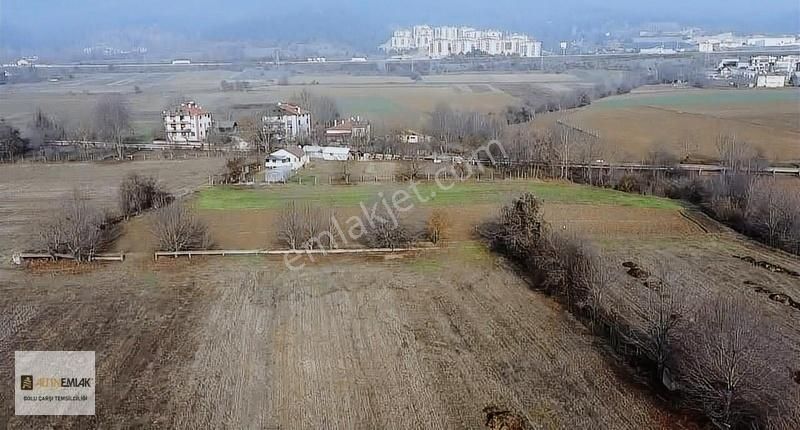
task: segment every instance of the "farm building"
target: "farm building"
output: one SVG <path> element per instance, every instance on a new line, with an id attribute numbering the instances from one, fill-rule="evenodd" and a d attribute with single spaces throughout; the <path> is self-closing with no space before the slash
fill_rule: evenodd
<path id="1" fill-rule="evenodd" d="M 371 133 L 371 124 L 367 121 L 363 121 L 360 117 L 356 117 L 336 122 L 333 127 L 326 129 L 325 135 L 327 143 L 332 145 L 353 144 L 364 144 L 369 142 Z"/>
<path id="2" fill-rule="evenodd" d="M 212 127 L 212 115 L 194 102 L 191 101 L 183 104 L 173 110 L 163 112 L 163 121 L 168 142 L 174 144 L 195 144 L 205 142 L 209 132 Z"/>
<path id="3" fill-rule="evenodd" d="M 319 159 L 329 161 L 347 161 L 350 157 L 350 149 L 347 147 L 337 147 L 308 145 L 302 148 L 309 159 Z"/>
<path id="4" fill-rule="evenodd" d="M 280 149 L 272 153 L 266 158 L 265 167 L 268 169 L 288 168 L 292 170 L 298 170 L 305 166 L 309 162 L 309 157 L 303 150 L 298 147 L 291 147 L 284 149 Z"/>

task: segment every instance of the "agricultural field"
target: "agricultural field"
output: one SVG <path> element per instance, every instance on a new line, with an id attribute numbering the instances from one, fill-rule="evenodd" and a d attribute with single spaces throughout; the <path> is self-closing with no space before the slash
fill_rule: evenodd
<path id="1" fill-rule="evenodd" d="M 14 350 L 93 350 L 97 352 L 97 416 L 76 418 L 16 417 L 8 390 L 0 391 L 0 428 L 71 428 L 129 426 L 165 428 L 483 428 L 489 415 L 524 420 L 533 428 L 688 429 L 694 426 L 655 397 L 606 353 L 600 340 L 550 298 L 532 290 L 507 261 L 489 252 L 474 236 L 474 226 L 496 214 L 500 204 L 526 190 L 544 199 L 545 218 L 554 228 L 582 234 L 597 244 L 614 278 L 608 299 L 629 305 L 645 298 L 646 288 L 622 266 L 630 261 L 653 273 L 663 265 L 681 269 L 681 277 L 696 302 L 723 292 L 747 295 L 775 327 L 775 339 L 795 353 L 779 363 L 788 378 L 800 365 L 790 361 L 800 353 L 800 311 L 772 299 L 766 289 L 800 300 L 800 281 L 732 256 L 745 256 L 800 271 L 799 259 L 752 244 L 676 201 L 563 183 L 510 180 L 456 182 L 449 188 L 427 183 L 411 189 L 405 184 L 299 185 L 212 188 L 204 186 L 207 176 L 223 167 L 221 158 L 94 164 L 0 166 L 0 230 L 3 236 L 0 284 L 0 379 L 11 379 Z M 155 246 L 146 215 L 127 221 L 116 249 L 131 254 L 124 263 L 92 263 L 81 266 L 39 264 L 26 269 L 9 267 L 6 256 L 23 246 L 28 228 L 41 214 L 57 209 L 60 198 L 75 186 L 90 187 L 92 199 L 108 208 L 116 204 L 115 190 L 122 173 L 133 171 L 155 175 L 173 192 L 195 192 L 184 200 L 209 226 L 215 245 L 221 248 L 273 248 L 280 209 L 290 200 L 313 203 L 344 218 L 401 189 L 423 197 L 406 216 L 419 227 L 433 209 L 444 211 L 453 222 L 442 249 L 383 256 L 321 256 L 292 272 L 279 257 L 151 259 Z"/>
<path id="2" fill-rule="evenodd" d="M 558 91 L 581 85 L 581 80 L 573 75 L 532 73 L 506 74 L 453 74 L 427 77 L 421 82 L 415 82 L 408 78 L 392 76 L 316 75 L 298 75 L 290 77 L 288 85 L 276 85 L 279 74 L 257 70 L 247 70 L 242 72 L 224 71 L 205 71 L 170 73 L 111 73 L 77 74 L 70 79 L 53 82 L 0 86 L 0 116 L 20 127 L 27 125 L 36 109 L 41 108 L 73 126 L 90 119 L 94 105 L 102 94 L 114 92 L 124 93 L 129 101 L 138 136 L 149 137 L 160 123 L 160 113 L 177 96 L 191 97 L 220 117 L 236 116 L 249 114 L 249 107 L 286 100 L 303 90 L 335 98 L 343 115 L 362 116 L 371 120 L 376 128 L 419 127 L 427 123 L 427 114 L 440 103 L 483 112 L 498 112 L 519 101 L 514 94 L 503 90 L 504 86 L 520 85 Z M 251 89 L 244 92 L 220 90 L 222 81 L 249 81 Z"/>
<path id="3" fill-rule="evenodd" d="M 189 203 L 208 225 L 215 244 L 222 249 L 272 249 L 281 247 L 277 241 L 281 211 L 291 201 L 310 203 L 343 226 L 353 217 L 363 217 L 385 202 L 391 204 L 393 194 L 408 192 L 413 209 L 402 215 L 404 221 L 416 230 L 422 230 L 432 210 L 439 210 L 451 220 L 452 226 L 447 238 L 451 241 L 470 241 L 475 239 L 475 226 L 496 214 L 499 206 L 525 190 L 533 192 L 546 202 L 545 213 L 549 220 L 571 231 L 600 236 L 615 234 L 633 237 L 655 233 L 666 227 L 675 232 L 688 233 L 700 230 L 684 218 L 681 205 L 672 200 L 628 194 L 616 191 L 559 183 L 512 181 L 498 181 L 491 182 L 446 183 L 443 188 L 434 183 L 424 183 L 411 187 L 404 184 L 373 184 L 348 186 L 308 185 L 287 185 L 250 188 L 222 187 L 202 189 Z M 117 244 L 120 252 L 147 252 L 154 246 L 149 236 L 148 217 L 143 217 L 126 225 L 130 234 Z M 357 243 L 346 241 L 340 247 L 360 247 Z"/>
<path id="4" fill-rule="evenodd" d="M 175 194 L 185 194 L 208 182 L 208 177 L 221 171 L 224 165 L 224 158 L 199 158 L 195 159 L 144 161 L 125 163 L 21 164 L 0 166 L 0 243 L 0 282 L 3 278 L 3 267 L 7 265 L 14 251 L 24 251 L 36 236 L 34 226 L 46 216 L 58 211 L 64 201 L 76 188 L 104 209 L 115 210 L 118 203 L 117 194 L 121 179 L 128 173 L 138 173 L 155 177 Z"/>
<path id="5" fill-rule="evenodd" d="M 87 349 L 98 351 L 98 416 L 89 418 L 15 417 L 7 389 L 0 393 L 0 422 L 9 428 L 41 428 L 57 422 L 60 428 L 109 427 L 119 423 L 162 428 L 236 427 L 281 428 L 482 428 L 489 407 L 513 413 L 542 428 L 675 428 L 678 419 L 663 411 L 634 384 L 621 380 L 580 324 L 568 318 L 560 308 L 530 292 L 520 278 L 483 250 L 471 247 L 442 254 L 411 256 L 398 260 L 325 260 L 298 272 L 288 272 L 280 261 L 247 259 L 104 266 L 82 275 L 25 275 L 1 286 L 0 306 L 9 311 L 0 316 L 1 376 L 10 380 L 9 352 L 20 349 Z"/>
<path id="6" fill-rule="evenodd" d="M 605 148 L 604 159 L 621 161 L 642 161 L 652 151 L 658 149 L 665 150 L 681 158 L 688 157 L 714 160 L 718 155 L 716 146 L 718 137 L 722 134 L 733 136 L 740 142 L 745 142 L 773 161 L 800 162 L 800 89 L 679 89 L 667 87 L 645 87 L 626 95 L 597 100 L 588 107 L 572 110 L 564 114 L 546 115 L 538 120 L 540 127 L 545 127 L 557 120 L 594 132 L 600 136 Z"/>

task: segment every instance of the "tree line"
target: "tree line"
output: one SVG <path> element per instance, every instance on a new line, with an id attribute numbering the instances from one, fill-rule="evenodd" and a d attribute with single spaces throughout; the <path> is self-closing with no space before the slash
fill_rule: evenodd
<path id="1" fill-rule="evenodd" d="M 54 256 L 67 255 L 79 262 L 91 261 L 98 254 L 109 250 L 119 236 L 121 221 L 150 211 L 154 212 L 150 222 L 151 231 L 158 242 L 161 250 L 168 251 L 181 251 L 201 249 L 207 249 L 211 244 L 207 228 L 192 212 L 179 202 L 154 178 L 132 173 L 123 179 L 118 189 L 118 206 L 115 212 L 92 203 L 86 194 L 76 189 L 63 199 L 60 208 L 41 220 L 35 228 L 34 242 L 38 250 Z"/>
<path id="2" fill-rule="evenodd" d="M 714 426 L 721 429 L 769 428 L 788 429 L 800 428 L 800 409 L 796 403 L 798 389 L 788 373 L 781 372 L 793 364 L 781 362 L 792 354 L 770 335 L 774 330 L 759 312 L 743 297 L 723 294 L 699 303 L 692 302 L 682 283 L 680 268 L 664 265 L 653 275 L 635 266 L 637 277 L 646 278 L 647 299 L 627 305 L 611 300 L 609 294 L 614 281 L 600 254 L 591 243 L 577 236 L 552 229 L 543 219 L 541 201 L 527 192 L 501 208 L 499 216 L 481 226 L 480 233 L 492 249 L 513 261 L 534 288 L 556 299 L 581 320 L 597 335 L 602 337 L 629 365 L 644 369 L 650 376 L 650 386 L 666 395 L 676 407 L 698 412 Z"/>

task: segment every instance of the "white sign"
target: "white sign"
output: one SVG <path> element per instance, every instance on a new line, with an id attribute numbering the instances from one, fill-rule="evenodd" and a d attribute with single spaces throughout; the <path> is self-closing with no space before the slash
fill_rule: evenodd
<path id="1" fill-rule="evenodd" d="M 15 415 L 95 415 L 95 351 L 15 351 Z"/>

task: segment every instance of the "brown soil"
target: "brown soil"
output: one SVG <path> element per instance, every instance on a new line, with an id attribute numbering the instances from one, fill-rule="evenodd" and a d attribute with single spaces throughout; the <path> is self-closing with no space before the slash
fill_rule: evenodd
<path id="1" fill-rule="evenodd" d="M 124 176 L 131 171 L 153 176 L 166 185 L 171 192 L 179 194 L 193 190 L 199 185 L 206 184 L 209 176 L 223 168 L 224 158 L 201 158 L 175 161 L 145 161 L 112 163 L 26 164 L 0 166 L 0 248 L 0 259 L 3 264 L 10 260 L 13 251 L 30 250 L 35 234 L 30 227 L 59 209 L 63 199 L 76 188 L 85 192 L 99 206 L 109 209 L 116 209 L 118 186 Z"/>
<path id="2" fill-rule="evenodd" d="M 14 417 L 10 391 L 0 391 L 0 428 L 108 428 L 120 425 L 155 428 L 481 428 L 487 423 L 484 405 L 500 405 L 517 415 L 497 415 L 493 422 L 510 426 L 520 421 L 547 428 L 665 428 L 677 419 L 661 411 L 644 391 L 619 379 L 584 328 L 546 298 L 530 291 L 520 279 L 483 253 L 453 247 L 449 252 L 384 261 L 351 258 L 320 261 L 294 273 L 286 270 L 281 261 L 259 258 L 210 259 L 202 262 L 169 259 L 156 263 L 142 261 L 103 266 L 88 274 L 46 277 L 15 271 L 10 283 L 0 284 L 0 379 L 13 379 L 13 351 L 40 349 L 97 350 L 97 417 Z"/>

